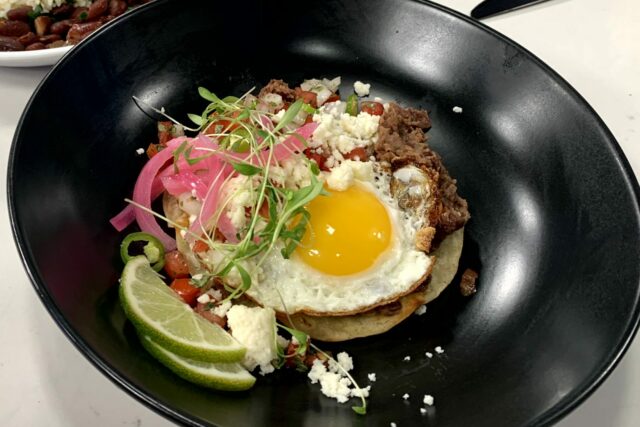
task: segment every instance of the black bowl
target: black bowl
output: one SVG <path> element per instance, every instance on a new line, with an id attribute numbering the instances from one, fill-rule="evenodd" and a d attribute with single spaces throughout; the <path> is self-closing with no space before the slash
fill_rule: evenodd
<path id="1" fill-rule="evenodd" d="M 408 425 L 418 424 L 449 426 L 539 425 L 556 421 L 586 398 L 612 370 L 628 346 L 637 327 L 640 266 L 638 184 L 611 133 L 583 99 L 555 73 L 521 47 L 478 23 L 431 3 L 376 1 L 238 2 L 203 2 L 160 1 L 134 12 L 96 34 L 65 57 L 38 88 L 21 119 L 12 147 L 8 180 L 10 214 L 21 257 L 41 299 L 57 323 L 83 354 L 115 383 L 158 412 L 184 424 L 255 425 Z M 464 300 L 453 285 L 422 317 L 414 316 L 387 334 L 326 347 L 331 350 L 346 350 L 355 357 L 357 379 L 376 372 L 369 413 L 365 418 L 323 396 L 302 376 L 284 374 L 261 379 L 253 390 L 237 395 L 204 390 L 177 378 L 143 351 L 118 305 L 116 289 L 121 266 L 116 252 L 120 237 L 107 222 L 122 206 L 145 159 L 134 152 L 154 140 L 154 123 L 131 102 L 134 95 L 181 118 L 204 107 L 195 90 L 200 84 L 220 94 L 238 94 L 275 76 L 296 83 L 304 77 L 342 75 L 345 94 L 355 78 L 372 83 L 374 95 L 429 109 L 433 120 L 430 143 L 442 155 L 471 209 L 462 264 L 480 270 L 479 293 Z M 423 416 L 419 411 L 423 394 L 435 395 L 436 404 Z M 442 345 L 446 352 L 429 360 L 424 353 Z M 452 106 L 463 106 L 462 114 L 452 113 Z"/>

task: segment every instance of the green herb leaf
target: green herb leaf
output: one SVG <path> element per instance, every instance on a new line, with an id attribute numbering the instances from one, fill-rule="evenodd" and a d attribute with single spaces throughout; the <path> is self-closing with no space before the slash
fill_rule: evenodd
<path id="1" fill-rule="evenodd" d="M 232 165 L 233 169 L 242 175 L 248 176 L 252 176 L 257 174 L 261 172 L 262 168 L 246 163 L 232 163 Z"/>
<path id="2" fill-rule="evenodd" d="M 198 288 L 202 288 L 207 285 L 212 278 L 212 276 L 208 274 L 202 274 L 200 275 L 202 276 L 197 279 L 193 277 L 190 280 L 190 284 Z"/>
<path id="3" fill-rule="evenodd" d="M 232 96 L 227 96 L 222 99 L 222 101 L 225 103 L 229 104 L 233 104 L 237 103 L 240 99 L 238 97 Z"/>
<path id="4" fill-rule="evenodd" d="M 273 133 L 275 133 L 282 129 L 285 126 L 292 122 L 299 112 L 304 104 L 302 100 L 300 99 L 289 106 L 282 118 L 273 130 Z"/>
<path id="5" fill-rule="evenodd" d="M 221 101 L 215 94 L 211 92 L 207 89 L 203 87 L 198 87 L 198 91 L 200 96 L 206 100 L 207 100 L 216 104 L 221 102 Z"/>
<path id="6" fill-rule="evenodd" d="M 360 415 L 366 415 L 366 407 L 364 406 L 352 406 L 352 408 L 351 409 L 356 413 Z"/>
<path id="7" fill-rule="evenodd" d="M 202 126 L 206 121 L 200 116 L 195 114 L 189 113 L 188 116 L 189 119 L 193 122 L 199 126 Z"/>
<path id="8" fill-rule="evenodd" d="M 311 160 L 309 162 L 309 167 L 311 172 L 314 176 L 318 176 L 320 172 L 320 170 L 318 165 L 315 161 Z"/>
<path id="9" fill-rule="evenodd" d="M 315 114 L 317 110 L 313 107 L 310 105 L 305 103 L 302 107 L 302 110 L 311 115 Z"/>
<path id="10" fill-rule="evenodd" d="M 291 334 L 298 342 L 299 346 L 295 354 L 305 355 L 308 347 L 309 335 L 299 330 L 287 327 L 278 323 L 279 327 L 285 330 Z"/>
<path id="11" fill-rule="evenodd" d="M 252 282 L 251 277 L 247 271 L 237 262 L 233 262 L 233 267 L 237 270 L 240 275 L 241 279 L 241 286 L 235 289 L 225 300 L 229 300 L 234 299 L 240 296 L 250 288 Z"/>
<path id="12" fill-rule="evenodd" d="M 28 12 L 28 14 L 29 18 L 34 19 L 38 17 L 42 14 L 43 9 L 41 5 L 39 3 L 32 11 Z"/>
<path id="13" fill-rule="evenodd" d="M 248 119 L 250 116 L 250 112 L 248 109 L 244 109 L 236 118 L 237 121 L 242 121 Z"/>
<path id="14" fill-rule="evenodd" d="M 174 172 L 177 173 L 179 172 L 178 167 L 178 161 L 181 154 L 187 149 L 188 145 L 187 141 L 183 141 L 178 148 L 174 151 L 173 156 L 173 162 Z"/>

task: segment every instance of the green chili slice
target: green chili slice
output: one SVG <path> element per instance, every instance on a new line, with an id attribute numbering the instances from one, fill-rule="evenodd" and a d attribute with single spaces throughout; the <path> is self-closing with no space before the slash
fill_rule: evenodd
<path id="1" fill-rule="evenodd" d="M 134 257 L 141 254 L 140 251 L 140 245 L 141 247 L 141 251 L 147 258 L 155 271 L 159 271 L 163 268 L 165 251 L 161 242 L 154 236 L 148 233 L 142 232 L 135 232 L 126 236 L 121 243 L 120 251 L 121 259 L 125 264 Z M 131 253 L 131 249 L 136 249 L 136 247 L 132 248 L 130 246 L 136 242 L 142 242 L 142 245 L 137 244 L 138 253 Z"/>
<path id="2" fill-rule="evenodd" d="M 358 113 L 358 97 L 356 94 L 352 94 L 347 98 L 346 105 L 346 111 L 349 115 L 356 116 Z"/>

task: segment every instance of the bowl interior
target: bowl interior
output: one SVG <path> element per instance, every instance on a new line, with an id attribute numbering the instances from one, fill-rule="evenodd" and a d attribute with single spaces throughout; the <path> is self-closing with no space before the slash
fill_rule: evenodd
<path id="1" fill-rule="evenodd" d="M 10 211 L 18 245 L 37 291 L 58 323 L 85 355 L 124 388 L 160 412 L 186 424 L 255 425 L 381 425 L 390 423 L 459 426 L 522 425 L 553 420 L 580 402 L 611 369 L 630 341 L 638 320 L 639 222 L 637 183 L 612 136 L 587 104 L 561 79 L 523 49 L 484 28 L 434 5 L 408 1 L 341 1 L 279 2 L 200 2 L 159 1 L 135 11 L 74 49 L 51 73 L 30 101 L 15 137 L 9 172 Z M 461 266 L 479 270 L 478 294 L 464 300 L 453 285 L 421 317 L 414 316 L 387 334 L 323 347 L 335 351 L 348 351 L 356 361 L 355 377 L 366 386 L 366 373 L 377 373 L 365 419 L 324 396 L 303 375 L 284 373 L 261 379 L 248 393 L 228 394 L 205 390 L 180 380 L 153 360 L 140 346 L 117 301 L 119 236 L 107 221 L 123 207 L 145 158 L 135 153 L 155 140 L 155 124 L 130 100 L 133 95 L 186 121 L 186 112 L 200 112 L 206 103 L 197 96 L 198 85 L 218 93 L 238 95 L 275 77 L 297 84 L 304 78 L 342 76 L 342 94 L 350 93 L 355 79 L 372 83 L 372 95 L 429 110 L 433 121 L 429 143 L 442 157 L 471 208 Z M 419 409 L 424 394 L 435 395 L 436 405 L 421 416 Z M 442 345 L 446 352 L 429 360 L 424 353 Z M 460 115 L 451 111 L 454 105 L 464 108 Z"/>

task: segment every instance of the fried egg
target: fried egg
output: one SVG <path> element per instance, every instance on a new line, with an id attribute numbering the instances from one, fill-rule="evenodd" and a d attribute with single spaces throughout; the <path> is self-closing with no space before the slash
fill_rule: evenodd
<path id="1" fill-rule="evenodd" d="M 374 162 L 345 162 L 338 170 L 334 169 L 326 179 L 327 196 L 317 196 L 307 207 L 311 215 L 307 231 L 292 257 L 284 260 L 279 250 L 273 250 L 253 275 L 252 285 L 246 294 L 261 305 L 292 314 L 297 312 L 325 316 L 355 314 L 392 301 L 415 290 L 428 276 L 434 263 L 433 259 L 415 247 L 415 237 L 420 221 L 401 209 L 391 192 L 391 174 L 376 166 Z"/>

